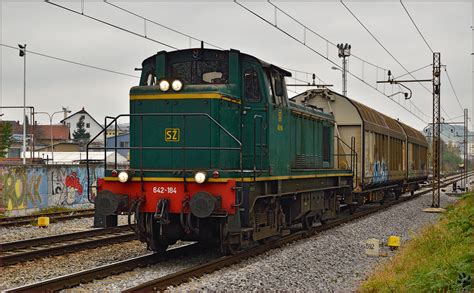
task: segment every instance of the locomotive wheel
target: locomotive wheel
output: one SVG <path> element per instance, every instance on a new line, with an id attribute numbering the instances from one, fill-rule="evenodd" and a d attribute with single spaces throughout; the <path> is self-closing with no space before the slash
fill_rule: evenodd
<path id="1" fill-rule="evenodd" d="M 145 223 L 146 231 L 146 241 L 149 249 L 156 252 L 163 252 L 167 249 L 169 244 L 167 240 L 164 236 L 160 235 L 160 225 L 156 222 L 152 213 L 144 213 L 143 215 Z"/>
<path id="2" fill-rule="evenodd" d="M 314 216 L 304 216 L 302 219 L 302 221 L 303 229 L 308 230 L 313 226 L 314 220 Z"/>

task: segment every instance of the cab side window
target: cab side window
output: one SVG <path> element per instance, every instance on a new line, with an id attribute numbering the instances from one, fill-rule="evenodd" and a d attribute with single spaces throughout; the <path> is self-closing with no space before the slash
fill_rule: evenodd
<path id="1" fill-rule="evenodd" d="M 284 78 L 281 73 L 278 72 L 274 70 L 271 73 L 271 80 L 273 91 L 273 103 L 277 105 L 283 105 L 281 104 L 287 105 L 286 97 L 285 92 L 286 88 L 285 87 L 285 83 Z"/>
<path id="2" fill-rule="evenodd" d="M 249 69 L 245 71 L 244 76 L 244 95 L 245 101 L 250 102 L 260 102 L 261 100 L 261 94 L 258 75 L 256 71 L 252 69 Z"/>

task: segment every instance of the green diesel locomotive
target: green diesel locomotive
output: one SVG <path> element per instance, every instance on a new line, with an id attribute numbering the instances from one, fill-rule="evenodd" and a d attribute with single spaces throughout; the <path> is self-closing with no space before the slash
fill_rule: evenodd
<path id="1" fill-rule="evenodd" d="M 201 48 L 158 53 L 143 61 L 140 85 L 130 89 L 130 113 L 108 120 L 107 127 L 114 127 L 120 117 L 130 117 L 130 165 L 123 169 L 115 162 L 107 162 L 106 175 L 97 182 L 98 194 L 96 198 L 96 221 L 111 225 L 119 212 L 134 214 L 137 233 L 142 241 L 146 241 L 151 250 L 161 251 L 178 240 L 190 240 L 219 243 L 223 250 L 234 251 L 258 241 L 264 241 L 287 233 L 296 225 L 307 227 L 334 217 L 342 208 L 355 206 L 356 202 L 352 199 L 353 175 L 351 168 L 340 169 L 336 167 L 334 115 L 319 108 L 294 103 L 288 99 L 284 77 L 292 75 L 283 69 L 236 50 L 223 51 Z M 356 153 L 349 153 L 347 160 L 351 160 Z"/>

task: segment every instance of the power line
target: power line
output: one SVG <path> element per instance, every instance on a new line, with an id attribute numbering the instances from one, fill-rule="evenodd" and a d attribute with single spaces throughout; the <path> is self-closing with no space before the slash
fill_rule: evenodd
<path id="1" fill-rule="evenodd" d="M 298 81 L 303 82 L 309 82 L 309 81 L 308 77 L 314 75 L 321 83 L 326 84 L 328 84 L 318 76 L 315 74 L 310 72 L 294 69 L 286 67 L 281 67 L 281 68 L 291 72 L 295 72 L 295 76 L 296 76 L 296 72 L 297 73 L 305 74 L 307 79 L 308 80 L 304 81 L 295 77 L 292 77 L 291 78 Z"/>
<path id="2" fill-rule="evenodd" d="M 140 18 L 145 21 L 144 22 L 145 33 L 146 35 L 146 22 L 149 22 L 173 32 L 189 38 L 190 39 L 201 42 L 202 41 L 203 43 L 208 45 L 219 49 L 224 50 L 225 49 L 221 47 L 205 41 L 197 38 L 185 33 L 172 28 L 168 26 L 162 24 L 155 21 L 142 16 L 136 13 L 126 9 L 116 4 L 109 2 L 111 1 L 104 0 L 105 3 L 109 5 L 136 17 Z"/>
<path id="3" fill-rule="evenodd" d="M 269 0 L 267 0 L 269 4 L 282 13 L 297 23 L 301 26 L 306 30 L 312 33 L 325 41 L 335 47 L 338 45 L 329 40 L 304 24 L 288 13 L 275 4 Z M 387 71 L 388 69 L 382 67 L 368 61 L 362 58 L 357 56 L 358 55 L 351 54 L 351 56 L 363 62 L 379 69 L 385 70 Z"/>
<path id="4" fill-rule="evenodd" d="M 404 74 L 393 78 L 395 79 L 393 80 L 396 80 L 397 79 L 405 76 L 419 71 L 428 67 L 431 67 L 432 65 L 433 64 L 429 64 L 425 66 L 424 66 Z"/>
<path id="5" fill-rule="evenodd" d="M 342 0 L 340 0 L 340 2 L 346 9 L 357 21 L 372 37 L 392 58 L 394 60 L 413 78 L 416 79 L 416 77 L 412 75 L 404 65 L 389 51 L 373 33 L 365 26 L 362 22 L 349 8 Z M 433 93 L 420 82 L 417 82 L 422 86 L 426 89 L 426 90 L 432 94 Z"/>
<path id="6" fill-rule="evenodd" d="M 406 7 L 403 3 L 402 0 L 400 0 L 400 3 L 404 9 L 411 21 L 423 40 L 431 52 L 431 53 L 435 53 L 434 52 L 424 36 L 418 27 L 413 18 L 410 14 Z M 461 110 L 463 111 L 463 109 L 457 96 L 455 92 L 448 74 L 448 78 L 454 93 L 460 106 L 461 106 Z M 441 106 L 441 109 L 446 116 L 449 117 L 449 116 L 443 108 Z M 420 68 L 420 70 L 424 68 L 426 68 L 424 67 L 422 68 Z M 446 68 L 445 66 L 445 70 L 447 74 Z M 427 67 L 431 65 L 426 66 Z"/>
<path id="7" fill-rule="evenodd" d="M 159 42 L 155 40 L 150 38 L 146 34 L 146 21 L 176 33 L 197 41 L 202 41 L 203 43 L 219 49 L 224 50 L 224 48 L 206 41 L 197 38 L 193 36 L 183 32 L 177 30 L 135 13 L 109 1 L 102 0 L 107 4 L 118 9 L 141 19 L 144 20 L 144 35 L 125 29 L 113 24 L 109 23 L 88 15 L 84 14 L 83 8 L 82 6 L 81 12 L 68 8 L 52 2 L 48 0 L 44 1 L 48 3 L 69 11 L 86 17 L 102 23 L 124 31 L 143 38 L 149 40 Z M 287 69 L 295 72 L 299 72 L 307 74 L 314 74 L 294 69 L 286 68 Z M 174 49 L 178 49 L 179 48 L 160 42 L 159 43 Z M 325 83 L 321 78 L 315 75 L 322 83 Z"/>
<path id="8" fill-rule="evenodd" d="M 346 9 L 357 21 L 372 37 L 392 58 L 393 59 L 406 71 L 408 75 L 410 75 L 414 80 L 418 79 L 410 72 L 408 70 L 380 41 L 362 22 L 350 9 L 343 1 L 344 0 L 340 0 L 340 2 Z M 431 94 L 433 94 L 434 93 L 425 86 L 425 85 L 418 81 L 417 83 L 419 84 L 426 90 Z M 441 106 L 441 109 L 445 114 L 448 118 L 449 116 Z"/>
<path id="9" fill-rule="evenodd" d="M 236 0 L 233 2 L 240 6 L 244 9 L 263 21 L 272 26 L 284 34 L 296 41 L 324 59 L 336 66 L 337 68 L 341 69 L 341 66 L 320 52 L 311 47 L 304 42 L 298 39 L 298 38 L 279 27 L 257 13 L 247 7 Z M 428 123 L 426 121 L 413 111 L 407 108 L 399 102 L 385 94 L 385 93 L 381 91 L 377 88 L 368 83 L 364 80 L 351 72 L 352 71 L 346 70 L 349 74 L 361 82 L 372 88 L 378 92 L 382 94 L 414 116 L 424 123 Z M 410 102 L 419 113 L 429 118 L 429 116 L 424 113 L 415 105 L 410 101 Z"/>
<path id="10" fill-rule="evenodd" d="M 464 108 L 461 103 L 459 99 L 458 95 L 457 95 L 451 80 L 449 74 L 447 70 L 447 66 L 444 66 L 444 69 L 448 78 L 449 83 L 451 88 L 462 111 L 464 111 Z"/>
<path id="11" fill-rule="evenodd" d="M 85 67 L 102 71 L 130 77 L 136 78 L 140 78 L 140 76 L 133 75 L 125 73 L 120 72 L 113 70 L 105 68 L 87 64 L 69 60 L 49 55 L 29 50 L 28 49 L 27 53 L 36 55 L 64 62 L 76 65 Z M 0 43 L 0 47 L 1 46 L 16 50 L 20 50 L 17 47 Z"/>
<path id="12" fill-rule="evenodd" d="M 427 41 L 416 24 L 412 17 L 403 3 L 402 0 L 400 0 L 400 3 L 406 12 L 408 16 L 418 32 L 425 43 L 431 52 L 434 53 L 434 52 L 431 47 L 428 43 Z"/>
<path id="13" fill-rule="evenodd" d="M 54 3 L 49 0 L 45 0 L 46 3 L 50 4 L 63 9 L 82 16 L 107 25 L 112 27 L 129 33 L 154 42 L 169 48 L 175 49 L 177 50 L 178 48 L 174 46 L 165 43 L 149 37 L 146 35 L 142 35 L 139 33 L 130 30 L 100 19 L 94 17 L 86 14 L 58 4 Z"/>

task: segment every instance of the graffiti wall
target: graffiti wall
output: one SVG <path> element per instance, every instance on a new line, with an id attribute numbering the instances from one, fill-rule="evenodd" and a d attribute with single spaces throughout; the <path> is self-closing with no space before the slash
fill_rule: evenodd
<path id="1" fill-rule="evenodd" d="M 0 209 L 5 210 L 16 210 L 36 208 L 44 208 L 52 206 L 67 206 L 88 203 L 87 171 L 86 167 L 82 165 L 43 165 L 41 166 L 0 166 Z M 89 170 L 90 174 L 91 182 L 95 182 L 97 178 L 103 176 L 104 168 L 101 166 L 91 166 Z M 91 189 L 91 193 L 95 192 Z"/>

